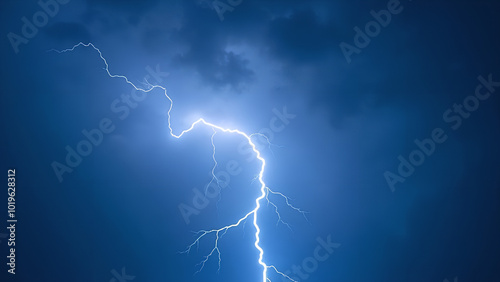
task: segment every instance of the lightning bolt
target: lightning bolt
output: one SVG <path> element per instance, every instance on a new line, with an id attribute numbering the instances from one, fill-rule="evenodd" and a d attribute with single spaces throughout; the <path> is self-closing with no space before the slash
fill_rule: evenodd
<path id="1" fill-rule="evenodd" d="M 258 263 L 262 268 L 262 282 L 267 282 L 272 280 L 268 277 L 268 270 L 272 270 L 283 277 L 291 281 L 298 282 L 277 269 L 274 265 L 269 265 L 264 262 L 264 251 L 260 245 L 261 240 L 260 236 L 261 230 L 258 223 L 258 213 L 261 207 L 261 202 L 264 198 L 270 204 L 274 206 L 278 219 L 277 223 L 281 222 L 291 229 L 290 225 L 283 221 L 278 211 L 278 207 L 268 199 L 270 194 L 279 196 L 283 198 L 287 206 L 305 216 L 306 213 L 290 204 L 290 199 L 280 192 L 276 192 L 267 187 L 263 179 L 266 164 L 266 160 L 262 156 L 256 145 L 251 138 L 255 136 L 260 136 L 265 138 L 269 146 L 271 145 L 267 136 L 259 133 L 247 134 L 237 129 L 224 128 L 215 124 L 208 122 L 204 118 L 200 118 L 192 123 L 189 128 L 182 131 L 178 134 L 175 134 L 171 125 L 171 112 L 174 104 L 165 87 L 158 85 L 153 85 L 146 81 L 147 89 L 138 87 L 125 76 L 114 74 L 110 72 L 108 63 L 100 50 L 91 43 L 83 43 L 81 42 L 68 49 L 60 50 L 52 49 L 48 51 L 54 51 L 58 53 L 64 53 L 73 51 L 79 46 L 93 48 L 98 54 L 105 66 L 104 69 L 109 77 L 122 79 L 136 90 L 148 93 L 156 89 L 161 89 L 170 103 L 167 113 L 168 119 L 168 128 L 172 137 L 179 139 L 185 134 L 193 130 L 196 126 L 203 125 L 213 129 L 213 133 L 211 137 L 211 142 L 213 150 L 212 156 L 214 163 L 212 170 L 212 179 L 208 185 L 215 181 L 220 188 L 219 181 L 215 175 L 215 170 L 218 165 L 215 156 L 214 136 L 219 132 L 236 134 L 246 139 L 261 164 L 259 173 L 255 179 L 259 181 L 260 187 L 260 194 L 255 200 L 255 208 L 239 219 L 236 223 L 225 226 L 219 229 L 203 230 L 197 232 L 198 237 L 182 253 L 189 253 L 194 246 L 198 246 L 203 238 L 208 235 L 215 234 L 214 246 L 210 253 L 204 257 L 202 261 L 198 264 L 200 267 L 196 273 L 202 271 L 206 263 L 212 256 L 216 254 L 218 258 L 218 271 L 220 270 L 221 264 L 221 253 L 219 247 L 219 240 L 231 229 L 239 226 L 248 219 L 252 217 L 255 230 L 255 240 L 254 245 L 259 254 Z"/>

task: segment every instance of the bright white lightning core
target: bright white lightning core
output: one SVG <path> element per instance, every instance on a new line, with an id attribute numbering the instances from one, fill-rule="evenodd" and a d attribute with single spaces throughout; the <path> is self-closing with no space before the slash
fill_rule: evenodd
<path id="1" fill-rule="evenodd" d="M 238 226 L 248 218 L 253 216 L 253 224 L 255 228 L 255 240 L 254 245 L 259 253 L 258 263 L 262 266 L 262 282 L 272 281 L 268 276 L 268 270 L 272 269 L 278 274 L 291 281 L 295 281 L 287 275 L 279 271 L 275 266 L 264 263 L 264 251 L 260 245 L 260 234 L 261 230 L 258 224 L 258 212 L 261 207 L 261 202 L 264 198 L 268 203 L 272 204 L 278 217 L 278 221 L 290 228 L 288 224 L 282 220 L 276 205 L 269 200 L 269 194 L 277 195 L 283 198 L 287 206 L 300 213 L 305 216 L 305 212 L 297 208 L 290 204 L 290 199 L 280 192 L 276 192 L 267 187 L 263 179 L 266 162 L 252 140 L 252 137 L 256 135 L 263 135 L 258 133 L 248 134 L 237 129 L 230 129 L 219 126 L 209 122 L 202 118 L 193 122 L 189 128 L 182 131 L 178 134 L 175 134 L 171 126 L 171 111 L 173 107 L 173 101 L 167 94 L 166 88 L 160 85 L 153 85 L 146 81 L 148 88 L 144 89 L 137 86 L 129 80 L 126 76 L 113 74 L 109 70 L 109 65 L 99 49 L 91 43 L 85 44 L 81 42 L 71 48 L 63 50 L 51 50 L 59 53 L 63 53 L 71 51 L 80 46 L 93 48 L 99 55 L 105 66 L 105 70 L 110 78 L 121 78 L 138 91 L 148 93 L 155 89 L 161 89 L 164 93 L 165 97 L 170 101 L 170 106 L 167 113 L 168 117 L 168 125 L 171 136 L 179 139 L 185 134 L 193 130 L 199 124 L 212 128 L 214 132 L 211 138 L 213 149 L 213 158 L 215 165 L 211 172 L 213 176 L 212 181 L 218 181 L 214 174 L 215 167 L 217 166 L 217 162 L 215 158 L 215 147 L 213 139 L 215 135 L 218 131 L 228 133 L 238 134 L 246 139 L 261 164 L 260 170 L 257 178 L 260 184 L 260 195 L 255 200 L 255 208 L 243 216 L 234 224 L 225 226 L 219 229 L 205 230 L 198 231 L 196 240 L 182 253 L 189 253 L 192 247 L 199 244 L 201 239 L 210 234 L 216 234 L 215 243 L 214 247 L 211 251 L 200 263 L 200 268 L 197 272 L 201 271 L 211 256 L 217 253 L 218 258 L 219 270 L 221 261 L 219 246 L 219 239 L 230 229 Z"/>

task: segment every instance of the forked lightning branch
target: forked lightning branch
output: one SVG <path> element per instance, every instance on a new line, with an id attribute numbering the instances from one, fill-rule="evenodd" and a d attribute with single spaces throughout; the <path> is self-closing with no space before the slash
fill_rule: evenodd
<path id="1" fill-rule="evenodd" d="M 237 129 L 225 128 L 212 123 L 202 118 L 195 121 L 186 129 L 177 134 L 175 134 L 171 126 L 171 113 L 173 106 L 173 100 L 167 94 L 166 88 L 160 85 L 153 85 L 146 81 L 148 88 L 142 88 L 138 87 L 125 76 L 114 74 L 110 72 L 108 63 L 99 49 L 91 43 L 79 43 L 71 48 L 60 51 L 53 50 L 59 53 L 63 53 L 73 51 L 78 47 L 87 47 L 92 48 L 98 53 L 100 58 L 105 65 L 104 69 L 109 77 L 121 79 L 138 91 L 148 93 L 156 89 L 161 90 L 170 103 L 167 113 L 168 119 L 168 125 L 171 136 L 178 139 L 198 127 L 203 126 L 211 128 L 213 131 L 212 140 L 213 153 L 215 157 L 215 146 L 213 142 L 213 136 L 219 133 L 223 133 L 239 135 L 248 143 L 260 164 L 260 168 L 257 179 L 260 185 L 259 195 L 255 200 L 255 207 L 251 210 L 245 213 L 239 220 L 232 224 L 217 229 L 205 230 L 199 231 L 195 240 L 181 253 L 189 253 L 194 246 L 198 246 L 202 240 L 208 239 L 209 236 L 214 237 L 213 243 L 213 247 L 209 253 L 205 255 L 199 265 L 200 266 L 197 272 L 200 272 L 211 258 L 218 259 L 219 271 L 221 267 L 221 253 L 219 247 L 219 241 L 229 230 L 243 225 L 246 220 L 252 220 L 255 231 L 254 235 L 255 237 L 254 246 L 258 253 L 257 262 L 261 269 L 262 273 L 262 282 L 269 282 L 271 279 L 268 272 L 270 271 L 281 277 L 293 281 L 297 281 L 280 271 L 273 265 L 265 261 L 265 252 L 260 244 L 261 240 L 260 236 L 261 230 L 258 219 L 262 212 L 261 207 L 263 202 L 267 202 L 273 205 L 279 221 L 283 222 L 279 213 L 276 205 L 270 201 L 269 196 L 276 196 L 282 199 L 284 203 L 290 208 L 304 215 L 304 211 L 297 208 L 290 204 L 290 199 L 283 194 L 279 192 L 271 190 L 264 182 L 264 173 L 266 166 L 266 161 L 261 154 L 253 140 L 256 135 L 262 136 L 262 134 L 248 134 Z M 217 177 L 212 173 L 213 181 L 217 182 Z M 214 156 L 215 167 L 217 163 Z"/>

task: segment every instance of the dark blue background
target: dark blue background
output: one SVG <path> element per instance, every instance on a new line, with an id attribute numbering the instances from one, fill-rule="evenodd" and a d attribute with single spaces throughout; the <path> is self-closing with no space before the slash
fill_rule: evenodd
<path id="1" fill-rule="evenodd" d="M 308 211 L 308 220 L 286 208 L 281 199 L 273 198 L 293 232 L 278 224 L 272 206 L 265 206 L 260 214 L 265 261 L 285 271 L 313 254 L 319 236 L 342 245 L 304 281 L 454 281 L 500 281 L 500 150 L 500 87 L 455 131 L 442 118 L 444 112 L 474 93 L 480 75 L 500 82 L 500 4 L 496 1 L 401 1 L 403 10 L 348 64 L 338 45 L 342 42 L 353 44 L 354 26 L 363 28 L 372 18 L 369 11 L 385 9 L 389 1 L 244 1 L 220 20 L 210 1 L 121 1 L 71 0 L 15 53 L 7 36 L 11 32 L 21 35 L 22 17 L 30 18 L 41 9 L 36 1 L 1 1 L 0 18 L 2 60 L 0 69 L 2 81 L 0 174 L 14 167 L 17 173 L 17 261 L 15 279 L 6 273 L 7 240 L 0 242 L 0 281 L 112 281 L 112 270 L 135 276 L 135 281 L 261 281 L 251 222 L 229 232 L 221 241 L 222 262 L 219 274 L 215 258 L 210 259 L 203 271 L 195 275 L 197 265 L 213 244 L 212 237 L 188 255 L 178 253 L 194 240 L 192 231 L 220 227 L 235 221 L 252 208 L 259 186 L 252 180 L 258 171 L 258 163 L 245 161 L 248 156 L 237 152 L 242 139 L 230 135 L 216 134 L 217 158 L 222 168 L 232 159 L 241 165 L 242 173 L 232 178 L 216 208 L 216 198 L 187 224 L 178 209 L 181 202 L 192 206 L 193 188 L 203 190 L 213 163 L 209 130 L 200 128 L 179 140 L 170 137 L 167 120 L 168 101 L 160 91 L 154 91 L 122 120 L 110 107 L 114 100 L 131 93 L 131 87 L 120 80 L 108 78 L 95 51 L 80 47 L 72 53 L 58 54 L 46 50 L 68 48 L 81 41 L 95 43 L 107 58 L 112 72 L 125 75 L 140 86 L 149 66 L 170 74 L 161 81 L 174 101 L 171 124 L 177 133 L 198 117 L 251 133 L 268 127 L 276 109 L 296 115 L 281 133 L 274 133 L 272 150 L 261 147 L 268 162 L 265 177 L 267 185 L 290 196 L 294 205 Z M 109 118 L 116 128 L 60 183 L 50 163 L 64 161 L 67 146 L 75 147 L 84 137 L 80 131 L 97 128 L 102 118 Z M 397 172 L 399 154 L 407 158 L 416 147 L 413 140 L 429 138 L 434 128 L 442 128 L 448 137 L 404 183 L 397 183 L 393 193 L 384 178 L 384 171 Z M 6 234 L 7 186 L 0 194 L 1 233 Z M 283 281 L 273 274 L 272 281 Z"/>

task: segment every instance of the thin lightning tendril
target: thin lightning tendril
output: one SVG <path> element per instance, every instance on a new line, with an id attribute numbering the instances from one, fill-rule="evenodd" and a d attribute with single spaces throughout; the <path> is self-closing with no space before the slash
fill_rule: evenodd
<path id="1" fill-rule="evenodd" d="M 109 77 L 122 79 L 136 90 L 148 93 L 156 89 L 161 89 L 170 103 L 167 113 L 168 119 L 168 126 L 171 136 L 178 139 L 187 133 L 191 131 L 198 125 L 204 125 L 213 129 L 214 132 L 211 137 L 211 142 L 213 150 L 212 156 L 214 163 L 212 170 L 212 179 L 208 185 L 215 181 L 220 189 L 219 181 L 215 174 L 215 170 L 218 165 L 215 156 L 215 152 L 214 137 L 218 132 L 231 133 L 239 135 L 245 138 L 255 154 L 261 165 L 257 178 L 260 184 L 260 195 L 255 200 L 255 208 L 239 219 L 236 223 L 225 226 L 219 229 L 203 230 L 195 233 L 199 236 L 182 253 L 189 253 L 194 246 L 199 246 L 201 239 L 208 235 L 215 234 L 215 239 L 214 246 L 210 253 L 204 257 L 202 261 L 198 264 L 200 267 L 196 273 L 202 271 L 205 265 L 211 256 L 216 254 L 218 258 L 218 272 L 220 271 L 221 265 L 221 253 L 219 247 L 219 240 L 226 234 L 228 230 L 239 226 L 249 218 L 253 216 L 253 224 L 255 228 L 255 240 L 254 245 L 259 253 L 258 263 L 262 266 L 262 282 L 272 281 L 268 276 L 268 270 L 271 269 L 283 277 L 294 282 L 298 282 L 281 272 L 273 265 L 267 265 L 264 261 L 264 251 L 260 245 L 260 236 L 261 230 L 258 224 L 258 212 L 261 207 L 261 201 L 265 198 L 268 203 L 273 205 L 278 216 L 278 223 L 281 222 L 291 229 L 290 225 L 282 220 L 276 205 L 269 200 L 269 194 L 277 195 L 284 199 L 288 207 L 304 215 L 305 219 L 305 212 L 297 208 L 290 204 L 290 199 L 280 192 L 275 192 L 268 188 L 263 180 L 263 176 L 266 164 L 266 160 L 262 156 L 256 145 L 251 138 L 255 136 L 260 136 L 265 138 L 270 148 L 271 144 L 266 136 L 260 133 L 254 133 L 249 135 L 237 129 L 224 128 L 209 122 L 202 118 L 195 121 L 186 129 L 177 134 L 175 134 L 171 126 L 171 113 L 173 106 L 173 100 L 168 96 L 166 88 L 160 85 L 152 85 L 146 79 L 144 84 L 149 88 L 142 88 L 138 87 L 125 76 L 114 74 L 110 72 L 108 63 L 99 49 L 91 43 L 84 43 L 80 42 L 71 48 L 62 50 L 57 50 L 53 49 L 48 51 L 54 51 L 58 53 L 63 53 L 73 51 L 80 46 L 93 48 L 99 55 L 105 66 L 104 69 Z"/>
<path id="2" fill-rule="evenodd" d="M 216 147 L 214 143 L 214 138 L 217 132 L 214 128 L 213 130 L 214 132 L 211 137 L 211 143 L 213 151 L 212 156 L 213 162 L 214 160 L 214 165 L 211 171 L 212 177 L 211 181 L 206 185 L 205 194 L 206 196 L 208 189 L 208 188 L 215 180 L 215 183 L 217 183 L 218 188 L 221 189 L 220 183 L 218 178 L 216 177 L 215 172 L 216 169 L 218 165 L 218 163 L 215 156 L 216 154 Z"/>
<path id="3" fill-rule="evenodd" d="M 216 147 L 214 143 L 214 138 L 217 132 L 214 128 L 213 130 L 214 132 L 211 137 L 211 143 L 213 152 L 212 153 L 212 157 L 214 164 L 212 168 L 211 173 L 212 177 L 210 181 L 205 187 L 205 195 L 206 197 L 208 193 L 208 189 L 212 183 L 216 183 L 218 191 L 218 198 L 216 203 L 217 211 L 218 213 L 219 211 L 219 203 L 222 197 L 222 187 L 218 178 L 215 174 L 215 171 L 218 166 L 218 163 L 215 156 L 216 156 Z"/>

